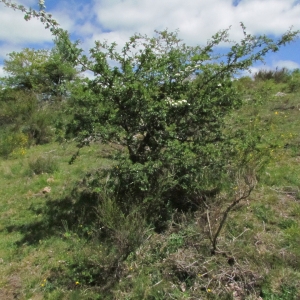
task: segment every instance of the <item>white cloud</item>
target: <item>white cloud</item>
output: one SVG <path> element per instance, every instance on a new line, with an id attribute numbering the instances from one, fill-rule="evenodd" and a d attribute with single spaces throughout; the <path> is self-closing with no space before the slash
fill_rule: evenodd
<path id="1" fill-rule="evenodd" d="M 300 21 L 299 17 L 300 13 L 300 5 L 292 5 L 296 2 L 293 0 L 242 0 L 236 10 L 237 14 L 234 16 L 244 22 L 250 31 L 255 34 L 263 34 L 261 33 L 279 35 L 283 33 L 290 27 L 293 25 L 297 28 L 300 28 Z"/>
<path id="2" fill-rule="evenodd" d="M 86 50 L 93 46 L 95 40 L 117 42 L 121 47 L 127 41 L 129 36 L 138 33 L 152 35 L 155 29 L 160 30 L 167 29 L 171 31 L 179 29 L 179 35 L 188 45 L 203 44 L 214 34 L 220 30 L 232 27 L 230 31 L 230 39 L 239 40 L 242 36 L 242 31 L 238 23 L 242 21 L 247 28 L 247 32 L 254 34 L 270 34 L 278 36 L 284 33 L 293 24 L 295 29 L 300 29 L 300 4 L 295 5 L 295 0 L 241 0 L 238 6 L 233 6 L 233 0 L 174 0 L 170 1 L 154 0 L 88 0 L 84 2 L 72 0 L 64 1 L 57 1 L 57 6 L 51 12 L 64 29 L 68 30 L 78 38 L 82 39 L 82 47 Z M 11 48 L 18 45 L 24 46 L 28 43 L 36 43 L 41 45 L 52 40 L 49 30 L 45 30 L 43 25 L 38 20 L 24 21 L 23 13 L 0 7 L 0 41 L 4 42 L 4 48 Z M 21 4 L 36 5 L 37 0 L 20 0 Z M 0 50 L 2 58 L 4 50 Z"/>
<path id="3" fill-rule="evenodd" d="M 72 17 L 67 10 L 55 10 L 50 12 L 54 17 L 55 15 L 55 19 L 63 29 L 69 31 L 73 31 L 74 27 L 76 24 L 76 18 Z"/>
<path id="4" fill-rule="evenodd" d="M 84 3 L 73 1 L 74 2 L 64 1 L 60 1 L 55 9 L 50 12 L 58 22 L 62 28 L 71 32 L 78 34 L 78 31 L 82 31 L 81 27 L 84 27 L 91 22 L 91 18 L 93 15 L 93 7 L 88 3 Z"/>
<path id="5" fill-rule="evenodd" d="M 16 1 L 12 1 L 15 3 L 23 5 L 27 7 L 28 7 L 31 6 L 29 7 L 37 6 L 38 1 L 36 0 L 18 0 Z"/>
<path id="6" fill-rule="evenodd" d="M 95 76 L 93 72 L 89 71 L 86 71 L 82 73 L 81 76 L 84 77 L 85 77 L 91 80 L 95 79 Z"/>
<path id="7" fill-rule="evenodd" d="M 185 0 L 184 2 L 180 0 L 167 1 L 155 0 L 143 0 L 145 1 L 129 0 L 122 1 L 120 0 L 104 0 L 99 2 L 95 3 L 95 11 L 97 15 L 98 22 L 102 25 L 103 28 L 118 32 L 125 37 L 129 34 L 133 34 L 137 32 L 145 34 L 152 34 L 154 29 L 163 30 L 167 28 L 172 31 L 179 29 L 181 35 L 187 43 L 193 42 L 202 43 L 219 30 L 229 26 L 231 23 L 224 20 L 230 19 L 230 0 L 228 5 L 224 4 L 224 0 L 206 0 L 199 2 L 192 0 Z M 222 17 L 218 17 L 221 13 Z"/>
<path id="8" fill-rule="evenodd" d="M 5 59 L 7 58 L 7 54 L 12 52 L 14 51 L 18 52 L 22 50 L 22 46 L 13 44 L 3 44 L 5 45 L 1 45 L 0 50 L 0 58 Z"/>
<path id="9" fill-rule="evenodd" d="M 249 71 L 243 71 L 241 75 L 242 76 L 248 76 L 252 77 L 255 73 L 257 73 L 261 70 L 265 70 L 267 71 L 279 69 L 285 68 L 289 70 L 292 70 L 300 68 L 300 64 L 294 61 L 286 60 L 280 60 L 276 61 L 273 61 L 271 65 L 266 65 L 266 64 L 255 66 L 249 68 Z"/>
<path id="10" fill-rule="evenodd" d="M 37 19 L 33 19 L 28 22 L 24 20 L 24 13 L 18 11 L 14 11 L 8 8 L 1 9 L 0 14 L 1 25 L 0 28 L 0 40 L 10 44 L 40 43 L 48 42 L 52 40 L 52 37 L 50 32 L 44 28 L 43 24 Z"/>
<path id="11" fill-rule="evenodd" d="M 3 65 L 0 65 L 0 77 L 4 77 L 6 75 L 3 69 Z"/>
<path id="12" fill-rule="evenodd" d="M 255 73 L 257 73 L 261 70 L 265 70 L 267 71 L 272 70 L 272 67 L 271 67 L 267 65 L 261 65 L 256 67 L 251 67 L 250 66 L 249 71 L 246 71 L 242 72 L 242 76 L 248 76 L 252 77 Z"/>
<path id="13" fill-rule="evenodd" d="M 200 1 L 190 0 L 175 0 L 171 1 L 151 0 L 103 0 L 101 1 L 94 1 L 97 18 L 102 27 L 118 33 L 125 38 L 129 32 L 132 34 L 136 32 L 151 34 L 155 28 L 159 30 L 168 28 L 172 31 L 179 29 L 180 35 L 188 43 L 198 43 L 203 44 L 214 34 L 221 29 L 225 29 L 232 25 L 231 36 L 234 40 L 242 37 L 242 31 L 238 25 L 241 21 L 245 24 L 249 32 L 255 34 L 262 34 L 266 33 L 270 34 L 279 35 L 285 32 L 293 24 L 296 28 L 300 28 L 300 5 L 293 5 L 295 0 L 242 0 L 237 7 L 233 7 L 232 0 L 204 0 Z"/>
<path id="14" fill-rule="evenodd" d="M 277 68 L 280 69 L 285 68 L 291 70 L 300 68 L 300 67 L 299 63 L 293 62 L 295 61 L 285 60 L 280 60 L 272 63 L 273 67 L 273 68 Z"/>

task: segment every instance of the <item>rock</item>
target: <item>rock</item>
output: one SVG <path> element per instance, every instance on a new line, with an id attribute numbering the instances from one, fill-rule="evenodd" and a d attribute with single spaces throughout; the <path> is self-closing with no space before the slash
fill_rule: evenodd
<path id="1" fill-rule="evenodd" d="M 42 194 L 46 194 L 51 192 L 51 188 L 50 187 L 46 187 L 42 189 L 41 192 Z"/>
<path id="2" fill-rule="evenodd" d="M 280 92 L 279 92 L 274 95 L 277 97 L 282 97 L 287 95 L 287 94 Z"/>
<path id="3" fill-rule="evenodd" d="M 53 177 L 49 177 L 47 180 L 47 183 L 51 183 L 55 181 Z"/>

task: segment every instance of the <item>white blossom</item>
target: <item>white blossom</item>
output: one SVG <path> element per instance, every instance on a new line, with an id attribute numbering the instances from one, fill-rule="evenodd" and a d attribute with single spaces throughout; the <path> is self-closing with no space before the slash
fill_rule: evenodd
<path id="1" fill-rule="evenodd" d="M 45 0 L 39 0 L 40 11 L 41 10 L 45 10 L 46 6 L 45 5 Z"/>
<path id="2" fill-rule="evenodd" d="M 169 103 L 168 104 L 174 107 L 185 105 L 189 105 L 187 106 L 191 105 L 186 101 L 188 100 L 184 99 L 176 101 L 175 100 L 170 98 L 171 97 L 167 97 L 165 101 Z"/>

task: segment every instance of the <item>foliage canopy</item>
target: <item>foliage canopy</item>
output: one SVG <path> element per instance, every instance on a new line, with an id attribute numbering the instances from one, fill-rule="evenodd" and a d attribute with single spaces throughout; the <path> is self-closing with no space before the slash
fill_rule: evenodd
<path id="1" fill-rule="evenodd" d="M 4 70 L 7 76 L 0 78 L 1 85 L 0 96 L 0 134 L 5 141 L 5 135 L 25 134 L 27 137 L 28 145 L 34 143 L 38 144 L 42 143 L 49 142 L 53 133 L 50 126 L 59 120 L 55 120 L 62 105 L 62 100 L 66 99 L 69 93 L 68 85 L 77 77 L 78 72 L 74 65 L 64 60 L 59 50 L 59 43 L 56 39 L 56 45 L 51 51 L 43 50 L 37 50 L 25 48 L 20 52 L 13 52 L 8 54 L 8 58 L 4 62 Z M 7 154 L 12 151 L 15 146 L 7 147 Z"/>
<path id="2" fill-rule="evenodd" d="M 38 12 L 14 5 L 7 1 L 1 0 L 8 6 L 25 12 L 25 18 L 38 17 L 58 40 L 60 53 L 67 62 L 81 66 L 81 70 L 91 70 L 96 78 L 78 83 L 72 92 L 69 111 L 73 117 L 67 128 L 67 135 L 73 135 L 78 138 L 81 146 L 92 140 L 100 140 L 104 143 L 116 143 L 122 146 L 117 158 L 117 165 L 110 170 L 105 186 L 100 177 L 92 182 L 97 189 L 109 191 L 110 196 L 114 196 L 126 212 L 136 204 L 141 205 L 148 211 L 154 210 L 153 216 L 158 217 L 175 209 L 187 209 L 201 206 L 207 197 L 217 194 L 224 185 L 230 185 L 235 174 L 248 159 L 251 152 L 260 154 L 257 144 L 261 136 L 254 132 L 243 132 L 238 128 L 228 127 L 225 121 L 232 111 L 242 105 L 242 101 L 233 84 L 234 77 L 240 72 L 248 69 L 255 62 L 262 59 L 270 51 L 277 51 L 282 46 L 292 41 L 299 32 L 288 30 L 282 37 L 275 41 L 265 36 L 254 36 L 247 33 L 245 27 L 241 22 L 241 29 L 244 35 L 242 40 L 237 43 L 229 40 L 229 30 L 223 30 L 214 35 L 205 46 L 188 46 L 178 38 L 178 34 L 165 31 L 155 32 L 154 38 L 139 34 L 133 35 L 119 53 L 116 44 L 97 41 L 87 57 L 77 42 L 71 43 L 67 33 L 58 27 L 58 23 L 42 9 Z M 229 44 L 230 49 L 227 54 L 216 54 L 217 46 L 225 43 Z"/>
<path id="3" fill-rule="evenodd" d="M 43 95 L 50 99 L 51 97 L 60 100 L 66 94 L 66 83 L 72 81 L 76 76 L 77 72 L 73 65 L 63 60 L 63 59 L 59 52 L 58 46 L 55 46 L 52 51 L 42 50 L 37 50 L 25 48 L 20 53 L 14 52 L 8 54 L 9 58 L 4 61 L 4 70 L 9 75 L 3 79 L 3 85 L 7 88 L 12 88 L 16 90 L 30 91 L 40 95 Z"/>
<path id="4" fill-rule="evenodd" d="M 244 39 L 239 43 L 235 43 L 226 55 L 213 54 L 215 47 L 221 43 L 228 42 L 228 30 L 220 31 L 204 46 L 189 47 L 179 39 L 177 33 L 170 33 L 166 31 L 156 32 L 154 38 L 137 34 L 131 37 L 120 53 L 116 49 L 116 45 L 98 42 L 91 50 L 91 56 L 86 64 L 96 77 L 80 87 L 73 93 L 72 104 L 73 121 L 69 126 L 69 132 L 81 137 L 83 143 L 92 138 L 99 139 L 103 142 L 114 142 L 126 147 L 127 151 L 120 153 L 118 168 L 112 169 L 108 185 L 123 204 L 123 199 L 131 198 L 140 203 L 151 203 L 159 201 L 157 212 L 159 215 L 167 207 L 183 209 L 199 206 L 208 195 L 215 195 L 224 183 L 223 179 L 230 177 L 228 167 L 234 165 L 239 169 L 250 152 L 255 152 L 259 136 L 254 133 L 241 132 L 235 128 L 226 128 L 226 116 L 242 105 L 242 101 L 233 84 L 234 75 L 248 68 L 257 60 L 261 60 L 268 51 L 277 51 L 279 46 L 291 40 L 296 33 L 289 32 L 279 40 L 275 42 L 264 36 L 256 37 L 247 34 L 243 25 Z"/>

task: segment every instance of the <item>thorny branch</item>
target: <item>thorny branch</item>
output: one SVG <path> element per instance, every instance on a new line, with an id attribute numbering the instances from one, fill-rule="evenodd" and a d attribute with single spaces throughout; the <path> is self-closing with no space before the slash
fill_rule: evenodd
<path id="1" fill-rule="evenodd" d="M 222 218 L 215 233 L 213 233 L 211 225 L 209 213 L 210 213 L 208 205 L 205 203 L 207 210 L 206 212 L 209 229 L 210 240 L 212 244 L 212 248 L 211 253 L 214 255 L 217 249 L 217 241 L 221 231 L 227 219 L 228 215 L 233 208 L 243 200 L 248 198 L 255 187 L 256 183 L 256 179 L 255 174 L 247 174 L 249 175 L 245 175 L 243 181 L 239 180 L 239 190 L 235 193 L 234 198 L 231 202 L 231 203 L 222 214 Z"/>

